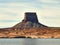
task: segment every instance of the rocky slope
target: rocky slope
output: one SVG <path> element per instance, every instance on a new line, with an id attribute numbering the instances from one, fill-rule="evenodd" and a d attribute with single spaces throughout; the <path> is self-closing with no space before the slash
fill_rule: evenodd
<path id="1" fill-rule="evenodd" d="M 34 13 L 30 12 L 26 12 L 28 13 L 25 13 L 25 16 L 23 20 L 21 21 L 23 22 L 20 22 L 14 26 L 12 27 L 18 30 L 23 29 L 28 29 L 37 27 L 38 28 L 43 27 L 41 28 L 46 27 L 48 27 L 40 23 L 39 22 L 37 16 L 35 12 Z"/>

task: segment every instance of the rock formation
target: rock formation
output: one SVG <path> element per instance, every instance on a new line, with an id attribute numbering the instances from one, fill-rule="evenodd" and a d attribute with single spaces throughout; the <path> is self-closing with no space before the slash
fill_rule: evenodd
<path id="1" fill-rule="evenodd" d="M 36 13 L 34 12 L 35 13 L 30 12 L 26 12 L 28 13 L 25 13 L 25 16 L 23 21 L 29 21 L 33 23 L 38 23 L 38 19 Z"/>
<path id="2" fill-rule="evenodd" d="M 26 12 L 25 15 L 24 19 L 20 22 L 14 26 L 10 28 L 4 28 L 0 29 L 0 38 L 60 38 L 60 27 L 56 28 L 58 27 L 48 27 L 40 23 L 39 22 L 37 16 L 35 12 Z"/>
<path id="3" fill-rule="evenodd" d="M 37 16 L 38 15 L 34 12 L 26 12 L 25 15 L 24 19 L 22 20 L 23 21 L 17 24 L 12 28 L 16 29 L 20 29 L 18 30 L 23 29 L 27 29 L 40 27 L 48 27 L 40 23 L 39 22 Z"/>

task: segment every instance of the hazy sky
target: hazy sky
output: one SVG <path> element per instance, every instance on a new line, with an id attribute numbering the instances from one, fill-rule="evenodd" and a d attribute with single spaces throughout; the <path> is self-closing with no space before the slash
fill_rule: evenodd
<path id="1" fill-rule="evenodd" d="M 60 27 L 60 0 L 0 0 L 0 28 L 9 27 L 13 26 L 19 22 L 21 22 L 21 21 L 24 17 L 24 13 L 27 12 L 36 12 L 40 23 L 41 23 L 48 26 Z"/>

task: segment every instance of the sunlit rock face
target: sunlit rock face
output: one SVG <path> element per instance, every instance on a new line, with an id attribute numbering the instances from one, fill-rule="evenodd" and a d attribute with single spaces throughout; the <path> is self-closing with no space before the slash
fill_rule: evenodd
<path id="1" fill-rule="evenodd" d="M 23 20 L 21 20 L 23 21 L 19 23 L 14 26 L 13 28 L 20 29 L 25 29 L 36 28 L 39 27 L 37 28 L 42 27 L 48 27 L 40 23 L 39 22 L 37 16 L 38 15 L 34 12 L 26 12 Z"/>

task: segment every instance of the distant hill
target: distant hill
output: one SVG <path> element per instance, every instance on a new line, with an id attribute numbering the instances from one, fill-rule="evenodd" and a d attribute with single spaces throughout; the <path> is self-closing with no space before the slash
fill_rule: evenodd
<path id="1" fill-rule="evenodd" d="M 44 25 L 40 23 L 39 22 L 37 16 L 38 15 L 34 12 L 26 12 L 23 20 L 21 20 L 23 21 L 19 23 L 14 26 L 13 28 L 18 29 L 28 29 L 32 28 L 43 27 L 41 28 L 45 27 L 49 27 Z"/>

